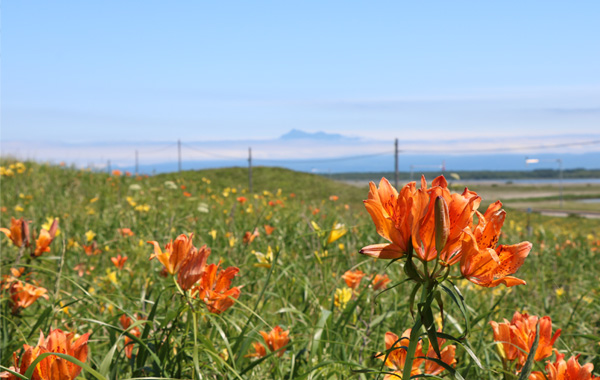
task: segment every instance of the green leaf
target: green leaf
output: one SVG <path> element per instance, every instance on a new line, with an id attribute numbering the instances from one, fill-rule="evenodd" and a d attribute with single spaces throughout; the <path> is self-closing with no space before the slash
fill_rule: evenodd
<path id="1" fill-rule="evenodd" d="M 464 299 L 456 287 L 454 285 L 454 290 L 448 287 L 443 284 L 439 284 L 442 288 L 451 298 L 458 307 L 462 314 L 465 321 L 465 329 L 463 335 L 458 339 L 465 339 L 470 331 L 470 324 L 466 307 L 464 303 Z"/>
<path id="2" fill-rule="evenodd" d="M 471 358 L 472 358 L 479 368 L 484 369 L 484 368 L 479 358 L 478 358 L 470 347 L 464 339 L 465 338 L 457 338 L 449 334 L 438 332 L 437 334 L 440 338 L 448 340 L 451 340 L 455 342 L 465 349 Z"/>
<path id="3" fill-rule="evenodd" d="M 437 331 L 431 307 L 432 293 L 430 293 L 427 302 L 419 304 L 419 312 L 429 339 L 429 343 L 433 348 L 438 357 L 441 358 L 441 353 L 437 338 Z"/>
<path id="4" fill-rule="evenodd" d="M 321 315 L 317 323 L 314 335 L 312 341 L 311 346 L 310 357 L 314 357 L 315 353 L 319 353 L 319 349 L 321 344 L 321 337 L 325 326 L 328 320 L 332 313 L 331 311 L 323 308 L 321 308 Z"/>
<path id="5" fill-rule="evenodd" d="M 104 358 L 101 363 L 99 367 L 99 373 L 103 375 L 104 376 L 109 377 L 109 375 L 111 367 L 111 362 L 118 345 L 118 339 L 117 341 L 109 351 Z"/>

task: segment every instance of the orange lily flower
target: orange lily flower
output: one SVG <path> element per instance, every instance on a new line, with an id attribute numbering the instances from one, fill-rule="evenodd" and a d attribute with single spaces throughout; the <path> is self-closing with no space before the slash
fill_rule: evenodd
<path id="1" fill-rule="evenodd" d="M 226 310 L 233 305 L 235 299 L 239 297 L 241 287 L 236 287 L 230 288 L 233 279 L 240 270 L 236 267 L 230 267 L 217 273 L 221 264 L 210 264 L 204 271 L 202 277 L 197 285 L 192 288 L 192 293 L 198 292 L 198 296 L 207 306 L 208 310 L 212 313 L 219 314 Z"/>
<path id="2" fill-rule="evenodd" d="M 348 287 L 354 289 L 352 290 L 356 290 L 365 274 L 361 271 L 359 270 L 355 270 L 357 271 L 346 271 L 342 277 Z"/>
<path id="3" fill-rule="evenodd" d="M 240 204 L 244 204 L 247 200 L 247 198 L 243 196 L 241 196 L 237 198 L 237 200 Z"/>
<path id="4" fill-rule="evenodd" d="M 25 270 L 25 268 L 23 267 L 18 269 L 14 268 L 11 268 L 10 271 L 12 273 L 2 276 L 2 279 L 0 283 L 0 289 L 4 289 L 5 290 L 10 288 L 14 282 L 18 281 L 18 278 L 21 277 Z"/>
<path id="5" fill-rule="evenodd" d="M 122 270 L 126 261 L 128 260 L 128 257 L 127 256 L 123 256 L 120 254 L 119 254 L 115 257 L 111 257 L 111 260 L 114 265 L 120 270 Z"/>
<path id="6" fill-rule="evenodd" d="M 103 251 L 97 248 L 97 243 L 95 240 L 89 245 L 83 245 L 82 243 L 82 246 L 86 255 L 90 256 L 99 254 Z"/>
<path id="7" fill-rule="evenodd" d="M 257 227 L 255 229 L 252 233 L 248 231 L 246 232 L 245 233 L 243 239 L 244 244 L 248 244 L 252 243 L 255 239 L 256 237 L 260 236 L 260 234 Z"/>
<path id="8" fill-rule="evenodd" d="M 15 246 L 20 247 L 24 244 L 27 248 L 29 245 L 29 224 L 22 218 L 18 219 L 18 220 L 11 216 L 11 225 L 10 229 L 4 228 L 0 228 L 0 231 L 4 233 L 13 243 Z"/>
<path id="9" fill-rule="evenodd" d="M 24 352 L 21 358 L 21 363 L 18 367 L 18 361 L 16 357 L 16 353 L 13 354 L 14 366 L 10 368 L 19 374 L 24 375 L 31 364 L 41 354 L 50 352 L 67 354 L 83 362 L 87 361 L 88 351 L 87 345 L 90 333 L 87 333 L 74 340 L 74 333 L 65 333 L 59 329 L 51 330 L 48 338 L 44 338 L 44 334 L 40 332 L 40 338 L 36 347 L 32 347 L 28 345 L 24 345 Z M 32 380 L 68 380 L 75 379 L 80 373 L 82 369 L 81 367 L 57 356 L 50 355 L 38 363 L 33 373 Z M 17 380 L 17 376 L 4 372 L 0 376 L 9 380 Z"/>
<path id="10" fill-rule="evenodd" d="M 393 371 L 393 374 L 386 374 L 384 380 L 402 379 L 402 375 L 406 359 L 407 353 L 406 346 L 408 348 L 411 329 L 407 329 L 400 338 L 395 334 L 391 332 L 387 332 L 385 335 L 385 339 L 386 353 L 380 353 L 376 356 L 380 359 L 384 360 L 384 364 Z M 411 376 L 417 375 L 421 373 L 419 368 L 424 361 L 423 357 L 423 348 L 420 340 L 417 345 L 411 371 Z"/>
<path id="11" fill-rule="evenodd" d="M 112 170 L 111 174 L 114 176 L 118 177 L 122 175 L 122 172 L 120 170 L 116 169 L 115 169 L 113 170 Z"/>
<path id="12" fill-rule="evenodd" d="M 417 190 L 415 181 L 405 185 L 399 192 L 393 188 L 387 179 L 382 178 L 378 190 L 374 183 L 370 183 L 369 197 L 364 203 L 376 226 L 377 232 L 392 244 L 376 244 L 365 247 L 359 252 L 377 258 L 394 259 L 401 258 L 412 244 L 416 257 L 423 261 L 430 261 L 439 257 L 443 265 L 452 265 L 460 260 L 461 244 L 464 229 L 471 226 L 474 212 L 478 208 L 481 199 L 476 193 L 465 189 L 462 194 L 450 193 L 444 176 L 440 176 L 432 181 L 432 187 L 428 189 L 426 179 L 421 177 L 421 188 Z M 441 214 L 437 218 L 436 213 Z"/>
<path id="13" fill-rule="evenodd" d="M 266 235 L 271 235 L 275 229 L 275 227 L 268 225 L 264 225 L 264 227 Z"/>
<path id="14" fill-rule="evenodd" d="M 525 281 L 509 275 L 514 273 L 522 266 L 532 247 L 531 242 L 522 242 L 518 244 L 508 246 L 502 245 L 495 247 L 498 237 L 485 234 L 480 235 L 479 240 L 471 233 L 470 229 L 466 229 L 464 238 L 462 244 L 462 255 L 460 263 L 461 272 L 464 277 L 475 284 L 486 287 L 495 287 L 502 283 L 508 287 L 527 283 Z M 503 220 L 504 211 L 500 210 L 497 214 L 502 215 L 502 222 Z M 496 230 L 499 236 L 500 231 Z"/>
<path id="15" fill-rule="evenodd" d="M 536 327 L 539 319 L 540 327 L 539 332 L 540 336 L 538 346 L 534 358 L 537 361 L 543 360 L 552 354 L 553 345 L 562 332 L 559 328 L 552 336 L 552 323 L 551 318 L 547 316 L 540 318 L 526 313 L 522 314 L 515 312 L 511 321 L 504 320 L 503 324 L 494 321 L 490 321 L 494 334 L 494 340 L 502 343 L 506 360 L 510 361 L 518 359 L 518 367 L 524 365 L 536 336 Z"/>
<path id="16" fill-rule="evenodd" d="M 13 314 L 17 314 L 21 308 L 27 308 L 40 297 L 48 299 L 47 289 L 40 287 L 35 286 L 31 284 L 20 281 L 15 281 L 10 287 L 11 298 L 13 305 L 12 310 Z"/>
<path id="17" fill-rule="evenodd" d="M 198 250 L 194 247 L 186 257 L 177 274 L 177 282 L 184 291 L 191 289 L 194 284 L 200 280 L 204 272 L 207 260 L 211 252 L 210 248 L 205 245 Z"/>
<path id="18" fill-rule="evenodd" d="M 90 272 L 96 268 L 94 266 L 90 266 L 89 269 L 85 263 L 78 263 L 73 269 L 78 272 L 79 277 L 83 277 L 84 274 L 89 275 L 92 273 Z"/>
<path id="19" fill-rule="evenodd" d="M 461 242 L 464 228 L 471 226 L 474 212 L 479 206 L 481 199 L 476 193 L 465 188 L 462 194 L 450 193 L 444 176 L 440 176 L 432 181 L 432 187 L 428 189 L 424 176 L 421 180 L 421 187 L 417 192 L 414 204 L 416 215 L 421 215 L 413 221 L 412 231 L 413 245 L 416 255 L 424 261 L 430 261 L 439 257 L 443 264 L 449 266 L 459 261 L 460 255 Z M 440 234 L 444 237 L 441 241 L 437 242 L 436 234 Z M 436 215 L 436 208 L 439 215 L 439 221 Z M 436 248 L 441 248 L 439 253 Z M 441 243 L 441 247 L 436 246 Z"/>
<path id="20" fill-rule="evenodd" d="M 261 358 L 267 355 L 266 350 L 266 349 L 263 344 L 262 344 L 258 342 L 254 342 L 252 343 L 254 351 L 244 356 L 247 357 L 254 357 Z"/>
<path id="21" fill-rule="evenodd" d="M 378 189 L 372 181 L 369 185 L 370 189 L 367 200 L 363 201 L 375 225 L 379 235 L 390 242 L 390 244 L 377 244 L 368 246 L 361 249 L 360 253 L 376 258 L 391 259 L 401 258 L 407 252 L 411 236 L 413 214 L 413 199 L 416 195 L 416 190 L 415 183 L 412 182 L 403 187 L 400 193 L 391 185 L 387 179 L 382 178 Z"/>
<path id="22" fill-rule="evenodd" d="M 42 228 L 38 237 L 36 241 L 36 248 L 34 252 L 34 256 L 37 257 L 41 255 L 46 252 L 50 251 L 49 245 L 51 244 L 56 234 L 58 227 L 58 219 L 54 219 L 54 220 L 50 227 L 49 231 Z"/>
<path id="23" fill-rule="evenodd" d="M 118 231 L 121 235 L 121 236 L 125 237 L 134 236 L 134 234 L 130 228 L 119 228 Z"/>
<path id="24" fill-rule="evenodd" d="M 440 359 L 446 364 L 453 367 L 456 366 L 457 361 L 456 361 L 455 357 L 456 345 L 449 345 L 441 349 L 441 358 L 438 358 L 437 354 L 436 354 L 432 344 L 430 342 L 426 356 L 429 358 Z M 436 362 L 432 360 L 426 360 L 424 370 L 425 374 L 432 375 L 438 375 L 446 369 Z M 446 340 L 441 338 L 437 338 L 438 342 L 438 346 L 441 347 L 445 344 Z"/>
<path id="25" fill-rule="evenodd" d="M 169 274 L 173 275 L 178 272 L 186 257 L 188 255 L 195 249 L 192 244 L 193 233 L 188 236 L 181 234 L 176 238 L 174 244 L 171 240 L 165 247 L 165 252 L 162 251 L 157 241 L 148 241 L 147 243 L 154 245 L 154 254 L 150 256 L 150 260 L 156 257 L 164 266 Z"/>
<path id="26" fill-rule="evenodd" d="M 388 284 L 391 280 L 388 276 L 387 274 L 382 275 L 378 274 L 376 274 L 373 279 L 371 285 L 373 290 L 386 289 Z"/>
<path id="27" fill-rule="evenodd" d="M 277 352 L 277 356 L 281 357 L 285 351 L 285 347 L 289 342 L 289 330 L 284 331 L 280 326 L 275 326 L 272 331 L 268 333 L 264 331 L 259 332 L 263 338 L 267 346 L 271 352 Z M 245 357 L 262 357 L 266 356 L 266 349 L 261 343 L 255 342 L 253 344 L 254 352 Z"/>
<path id="28" fill-rule="evenodd" d="M 594 367 L 592 363 L 588 363 L 582 366 L 579 363 L 579 355 L 573 356 L 567 361 L 563 360 L 565 355 L 557 352 L 556 355 L 556 360 L 554 363 L 548 362 L 546 366 L 546 373 L 547 377 L 539 371 L 531 372 L 530 380 L 596 380 L 600 379 L 600 377 L 592 376 L 592 371 Z"/>

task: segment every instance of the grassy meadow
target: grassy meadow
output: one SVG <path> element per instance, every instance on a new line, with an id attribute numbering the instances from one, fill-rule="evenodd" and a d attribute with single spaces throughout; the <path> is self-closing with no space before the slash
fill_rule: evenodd
<path id="1" fill-rule="evenodd" d="M 20 279 L 48 290 L 28 306 L 15 310 L 9 287 L 2 286 L 0 334 L 0 364 L 6 369 L 13 365 L 13 351 L 20 357 L 25 351 L 23 344 L 35 346 L 42 331 L 46 337 L 51 328 L 89 336 L 89 351 L 80 377 L 106 379 L 155 378 L 190 379 L 374 379 L 391 370 L 375 355 L 386 352 L 385 335 L 389 330 L 399 336 L 416 321 L 409 299 L 413 286 L 407 280 L 401 261 L 378 260 L 359 254 L 360 248 L 383 242 L 363 204 L 369 188 L 350 186 L 327 178 L 276 168 L 253 168 L 253 193 L 249 192 L 246 168 L 191 171 L 151 176 L 110 175 L 54 165 L 2 161 L 0 227 L 11 228 L 11 217 L 30 220 L 29 230 L 36 235 L 58 218 L 58 231 L 47 252 L 33 258 L 29 250 L 15 246 L 7 236 L 1 235 L 1 273 L 6 284 L 13 268 L 25 268 Z M 553 347 L 568 357 L 580 354 L 579 363 L 592 363 L 600 375 L 600 220 L 577 218 L 552 218 L 508 209 L 501 237 L 502 245 L 530 241 L 534 247 L 515 276 L 526 281 L 527 285 L 485 288 L 458 277 L 452 280 L 464 298 L 464 309 L 451 299 L 458 293 L 440 292 L 444 319 L 436 302 L 433 306 L 435 325 L 456 338 L 456 373 L 447 370 L 431 378 L 518 379 L 503 359 L 501 345 L 495 342 L 489 321 L 511 320 L 514 311 L 552 318 L 552 331 L 563 330 Z M 161 247 L 181 234 L 192 234 L 194 247 L 209 246 L 208 264 L 240 268 L 230 285 L 240 289 L 239 297 L 225 299 L 233 305 L 219 313 L 211 312 L 202 300 L 184 292 L 171 275 L 165 273 L 149 241 L 157 241 Z M 269 347 L 264 355 L 255 355 L 256 343 L 267 344 L 260 332 L 270 332 L 277 326 L 289 333 L 289 342 L 273 353 Z M 347 270 L 360 270 L 366 274 L 354 292 L 342 277 Z M 387 290 L 374 290 L 372 275 L 389 275 Z M 534 362 L 533 370 L 543 371 L 547 360 L 552 358 Z M 497 199 L 482 198 L 481 211 Z M 123 314 L 131 321 L 129 326 L 122 325 Z M 423 343 L 429 339 L 423 331 Z"/>

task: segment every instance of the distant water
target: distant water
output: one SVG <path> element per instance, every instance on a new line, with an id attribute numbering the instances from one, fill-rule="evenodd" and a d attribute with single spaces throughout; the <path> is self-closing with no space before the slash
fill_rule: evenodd
<path id="1" fill-rule="evenodd" d="M 579 202 L 584 203 L 600 203 L 600 198 L 594 198 L 592 199 L 585 199 L 579 200 Z"/>
<path id="2" fill-rule="evenodd" d="M 561 182 L 559 179 L 515 179 L 513 180 L 509 179 L 503 180 L 500 179 L 491 181 L 495 182 L 511 182 L 515 184 L 532 184 L 530 185 L 539 184 L 554 184 L 559 185 Z M 600 178 L 592 178 L 590 179 L 563 179 L 562 181 L 563 184 L 600 184 Z M 469 182 L 485 182 L 489 180 L 469 180 Z"/>

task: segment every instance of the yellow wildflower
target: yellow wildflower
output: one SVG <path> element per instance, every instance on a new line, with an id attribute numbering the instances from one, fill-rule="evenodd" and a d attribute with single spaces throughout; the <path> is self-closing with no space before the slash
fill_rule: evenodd
<path id="1" fill-rule="evenodd" d="M 148 212 L 150 210 L 150 206 L 147 204 L 142 204 L 144 205 L 139 205 L 135 207 L 136 212 L 137 211 L 144 212 Z"/>
<path id="2" fill-rule="evenodd" d="M 347 303 L 351 300 L 352 296 L 352 289 L 348 287 L 344 288 L 337 288 L 335 292 L 334 301 L 335 306 L 339 309 L 341 310 L 345 309 Z"/>
<path id="3" fill-rule="evenodd" d="M 107 272 L 106 279 L 108 280 L 115 285 L 119 284 L 118 283 L 117 278 L 117 272 L 115 271 L 110 271 L 110 269 L 106 269 L 106 274 Z"/>
<path id="4" fill-rule="evenodd" d="M 344 224 L 339 223 L 335 223 L 332 230 L 330 232 L 327 240 L 327 244 L 330 244 L 334 242 L 339 239 L 347 233 L 347 229 Z"/>
<path id="5" fill-rule="evenodd" d="M 96 232 L 95 234 L 92 230 L 88 230 L 85 234 L 87 243 L 88 242 L 91 242 L 96 236 Z"/>
<path id="6" fill-rule="evenodd" d="M 266 254 L 252 250 L 252 254 L 254 254 L 258 261 L 259 262 L 253 265 L 256 267 L 270 268 L 272 264 L 273 260 L 273 253 L 272 249 L 269 245 Z"/>
<path id="7" fill-rule="evenodd" d="M 18 162 L 15 164 L 15 168 L 17 172 L 17 173 L 21 174 L 26 171 L 26 168 L 24 164 L 20 162 Z"/>

